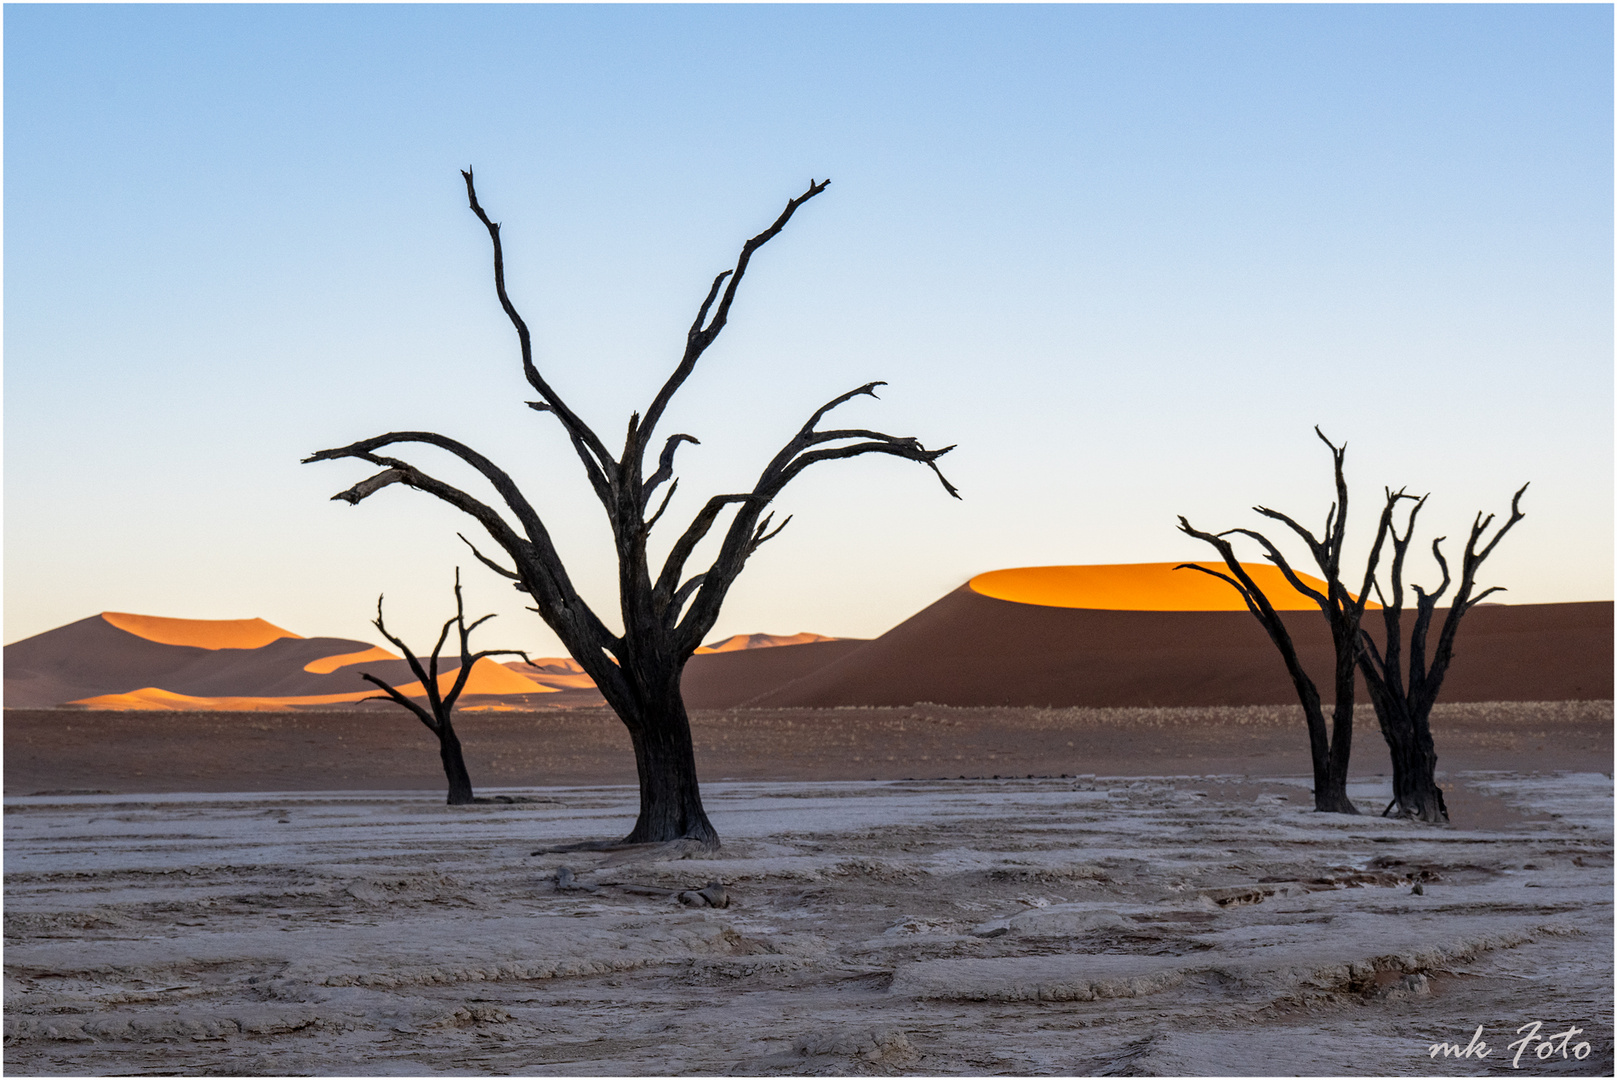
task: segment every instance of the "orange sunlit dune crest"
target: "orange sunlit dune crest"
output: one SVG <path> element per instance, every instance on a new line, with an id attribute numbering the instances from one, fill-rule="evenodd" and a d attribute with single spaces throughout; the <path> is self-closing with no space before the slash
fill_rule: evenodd
<path id="1" fill-rule="evenodd" d="M 103 612 L 100 617 L 112 626 L 139 637 L 162 644 L 210 649 L 251 649 L 260 648 L 282 638 L 301 638 L 301 636 L 257 618 L 233 620 L 201 620 L 163 617 L 116 612 Z"/>
<path id="2" fill-rule="evenodd" d="M 1011 602 L 1050 607 L 1138 611 L 1220 611 L 1247 610 L 1241 595 L 1230 584 L 1196 570 L 1175 570 L 1179 563 L 1156 563 L 1029 567 L 990 571 L 970 579 L 969 588 L 982 595 Z M 1317 610 L 1313 600 L 1295 590 L 1275 565 L 1242 563 L 1243 568 L 1277 610 Z M 1325 593 L 1325 582 L 1299 571 L 1297 576 L 1309 587 Z M 1222 563 L 1199 561 L 1195 564 L 1228 573 Z"/>
<path id="3" fill-rule="evenodd" d="M 517 672 L 490 658 L 484 657 L 473 665 L 464 694 L 529 694 L 554 692 L 552 688 L 541 684 Z M 447 689 L 453 684 L 452 673 L 439 675 L 438 681 L 441 688 Z M 421 692 L 418 683 L 403 692 L 408 694 Z"/>
<path id="4" fill-rule="evenodd" d="M 200 711 L 276 711 L 290 706 L 336 704 L 357 702 L 368 696 L 372 696 L 371 692 L 289 697 L 204 697 L 175 693 L 152 686 L 125 693 L 101 695 L 68 703 L 92 709 L 152 711 L 157 710 Z M 420 690 L 419 684 L 414 684 L 411 689 Z"/>
<path id="5" fill-rule="evenodd" d="M 314 674 L 329 674 L 343 667 L 369 662 L 399 660 L 401 657 L 379 647 L 373 646 L 369 649 L 321 658 L 304 665 L 303 671 Z"/>
<path id="6" fill-rule="evenodd" d="M 275 710 L 289 707 L 354 703 L 380 693 L 374 690 L 337 694 L 276 697 L 231 696 L 209 697 L 181 694 L 154 687 L 146 687 L 134 691 L 90 697 L 68 703 L 93 709 L 132 710 L 232 711 Z M 475 663 L 463 693 L 467 695 L 551 694 L 555 690 L 526 678 L 487 657 Z M 420 681 L 397 687 L 406 697 L 425 697 L 425 692 Z M 451 689 L 459 668 L 439 674 L 438 682 L 441 692 Z"/>

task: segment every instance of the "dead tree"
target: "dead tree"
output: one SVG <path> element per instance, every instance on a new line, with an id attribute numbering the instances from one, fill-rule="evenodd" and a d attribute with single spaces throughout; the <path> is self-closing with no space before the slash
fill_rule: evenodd
<path id="1" fill-rule="evenodd" d="M 1229 570 L 1227 574 L 1190 563 L 1176 568 L 1196 570 L 1219 578 L 1234 586 L 1280 652 L 1305 713 L 1313 768 L 1316 811 L 1357 814 L 1345 788 L 1352 745 L 1355 673 L 1359 650 L 1360 624 L 1385 535 L 1390 530 L 1393 508 L 1404 493 L 1389 491 L 1357 597 L 1342 584 L 1341 566 L 1348 516 L 1348 491 L 1344 473 L 1345 445 L 1337 448 L 1316 426 L 1315 433 L 1332 452 L 1337 497 L 1327 514 L 1322 535 L 1318 537 L 1287 515 L 1259 505 L 1255 512 L 1285 525 L 1305 543 L 1328 589 L 1323 593 L 1303 582 L 1274 543 L 1257 531 L 1239 528 L 1212 535 L 1194 529 L 1182 515 L 1179 519 L 1179 530 L 1212 546 L 1219 552 Z M 1318 688 L 1301 664 L 1289 631 L 1268 598 L 1242 567 L 1228 539 L 1230 535 L 1244 535 L 1261 545 L 1268 561 L 1278 567 L 1290 585 L 1317 605 L 1330 627 L 1334 650 L 1332 721 L 1328 731 Z"/>
<path id="2" fill-rule="evenodd" d="M 471 632 L 495 615 L 486 615 L 469 624 L 465 620 L 459 572 L 457 567 L 455 581 L 456 616 L 446 621 L 425 667 L 405 642 L 387 631 L 383 618 L 383 599 L 379 596 L 376 617 L 372 623 L 386 639 L 400 650 L 425 692 L 429 708 L 424 708 L 379 677 L 363 672 L 359 676 L 383 690 L 385 695 L 364 699 L 368 701 L 392 701 L 412 712 L 438 738 L 441 759 L 448 784 L 447 804 L 462 805 L 473 802 L 473 789 L 464 761 L 461 745 L 452 723 L 452 712 L 467 683 L 474 664 L 487 656 L 516 655 L 528 660 L 527 654 L 519 650 L 484 650 L 473 653 L 468 642 Z M 446 694 L 440 690 L 438 678 L 440 654 L 452 627 L 458 628 L 460 664 L 455 680 Z"/>
<path id="3" fill-rule="evenodd" d="M 315 454 L 306 461 L 357 458 L 383 470 L 334 497 L 355 504 L 389 485 L 402 484 L 430 494 L 477 519 L 510 561 L 507 567 L 473 549 L 478 559 L 534 598 L 534 609 L 557 635 L 628 729 L 636 757 L 640 788 L 639 818 L 623 843 L 667 841 L 684 838 L 715 848 L 719 840 L 701 804 L 689 724 L 679 685 L 684 665 L 713 626 L 732 583 L 758 547 L 779 533 L 766 509 L 792 479 L 819 462 L 879 453 L 929 465 L 952 496 L 959 496 L 934 463 L 952 447 L 929 451 L 917 439 L 857 428 L 819 429 L 820 421 L 836 407 L 859 395 L 875 396 L 876 381 L 838 396 L 819 408 L 765 467 L 751 490 L 711 496 L 676 540 L 654 577 L 648 564 L 648 541 L 678 486 L 673 477 L 676 450 L 699 440 L 683 432 L 667 436 L 648 476 L 645 462 L 657 427 L 671 400 L 727 323 L 736 292 L 756 251 L 780 232 L 802 204 L 820 194 L 830 181 L 815 182 L 788 203 L 772 225 L 746 242 L 734 267 L 715 276 L 687 333 L 681 360 L 644 412 L 630 415 L 621 452 L 615 457 L 601 437 L 572 410 L 536 367 L 530 331 L 506 292 L 500 229 L 478 203 L 471 171 L 464 176 L 469 205 L 492 239 L 494 291 L 517 336 L 524 375 L 539 398 L 528 406 L 555 418 L 564 429 L 611 526 L 617 562 L 622 634 L 613 633 L 576 591 L 541 517 L 505 471 L 461 442 L 430 432 L 393 432 Z M 491 485 L 516 523 L 486 503 L 381 450 L 402 443 L 420 443 L 445 450 L 476 470 Z M 686 562 L 722 516 L 732 506 L 735 511 L 712 564 L 699 572 L 687 573 Z M 653 513 L 653 496 L 668 483 Z"/>
<path id="4" fill-rule="evenodd" d="M 1440 547 L 1445 537 L 1434 538 L 1431 551 L 1443 575 L 1439 587 L 1429 594 L 1418 585 L 1410 585 L 1416 597 L 1416 612 L 1405 655 L 1402 633 L 1404 563 L 1418 514 L 1427 501 L 1424 495 L 1412 507 L 1402 536 L 1389 527 L 1393 548 L 1389 574 L 1389 595 L 1374 584 L 1383 611 L 1384 642 L 1380 649 L 1368 633 L 1361 631 L 1359 665 L 1393 763 L 1393 798 L 1384 811 L 1433 823 L 1449 821 L 1442 791 L 1435 782 L 1436 753 L 1428 721 L 1452 658 L 1457 630 L 1464 615 L 1487 596 L 1503 588 L 1496 586 L 1472 596 L 1477 571 L 1507 532 L 1525 516 L 1519 508 L 1526 484 L 1512 498 L 1510 517 L 1482 547 L 1478 547 L 1495 516 L 1476 515 L 1462 557 L 1459 583 L 1427 663 L 1427 642 L 1436 606 L 1452 582 L 1449 567 Z"/>

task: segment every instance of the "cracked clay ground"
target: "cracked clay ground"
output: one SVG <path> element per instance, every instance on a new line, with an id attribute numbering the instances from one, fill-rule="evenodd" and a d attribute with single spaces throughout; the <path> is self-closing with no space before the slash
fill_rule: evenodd
<path id="1" fill-rule="evenodd" d="M 1612 1074 L 1612 780 L 1602 773 L 1467 773 L 1450 777 L 1475 806 L 1492 808 L 1487 829 L 1437 828 L 1377 818 L 1385 781 L 1354 785 L 1364 818 L 1313 814 L 1304 779 L 1125 778 L 709 784 L 705 798 L 727 846 L 716 858 L 679 858 L 676 853 L 529 855 L 544 844 L 623 832 L 635 800 L 628 787 L 506 790 L 504 800 L 451 809 L 433 792 L 29 796 L 5 800 L 5 1068 L 8 1073 L 1123 1074 Z M 1527 1054 L 1513 1070 L 1507 1043 L 1531 1020 L 1548 1036 L 1578 1026 L 1587 1057 Z M 1489 1057 L 1432 1061 L 1433 1042 L 1469 1039 L 1480 1024 Z M 721 880 L 729 907 L 685 906 L 661 891 L 696 889 Z"/>

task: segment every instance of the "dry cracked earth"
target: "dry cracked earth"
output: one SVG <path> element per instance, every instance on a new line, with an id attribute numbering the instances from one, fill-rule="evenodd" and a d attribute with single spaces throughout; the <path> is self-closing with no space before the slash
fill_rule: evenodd
<path id="1" fill-rule="evenodd" d="M 716 857 L 684 857 L 678 849 L 531 855 L 538 848 L 626 831 L 635 797 L 628 787 L 508 790 L 492 801 L 450 809 L 432 792 L 16 796 L 5 800 L 5 1068 L 8 1073 L 434 1074 L 1533 1074 L 1612 1075 L 1612 778 L 1602 773 L 1492 773 L 1450 776 L 1473 803 L 1498 809 L 1481 831 L 1379 819 L 1385 781 L 1354 786 L 1364 817 L 1313 814 L 1306 780 L 1199 777 L 710 784 L 706 802 L 727 845 Z M 1430 1057 L 1440 1041 L 1474 1047 L 1470 1058 Z M 1533 1021 L 1541 1038 L 1511 1049 Z"/>

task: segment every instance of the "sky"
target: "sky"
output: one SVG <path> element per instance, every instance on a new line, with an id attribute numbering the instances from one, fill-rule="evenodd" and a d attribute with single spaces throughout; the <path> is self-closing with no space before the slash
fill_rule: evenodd
<path id="1" fill-rule="evenodd" d="M 1017 566 L 1183 560 L 1210 554 L 1174 528 L 1180 513 L 1204 530 L 1256 525 L 1260 502 L 1320 525 L 1331 501 L 1330 458 L 1311 428 L 1348 445 L 1350 552 L 1362 559 L 1385 484 L 1431 495 L 1417 533 L 1457 548 L 1477 511 L 1503 513 L 1524 481 L 1526 516 L 1482 570 L 1510 603 L 1613 598 L 1613 15 L 1610 6 L 5 6 L 4 13 L 5 642 L 108 610 L 191 618 L 263 618 L 300 634 L 379 640 L 368 622 L 385 593 L 389 627 L 419 640 L 452 612 L 451 579 L 460 565 L 472 613 L 499 612 L 477 641 L 557 656 L 562 647 L 509 585 L 476 564 L 455 534 L 477 526 L 424 494 L 394 486 L 354 508 L 330 498 L 373 471 L 359 462 L 298 464 L 309 453 L 391 430 L 431 429 L 469 443 L 509 470 L 540 509 L 586 599 L 615 624 L 615 570 L 603 515 L 554 419 L 528 410 L 515 339 L 492 291 L 488 238 L 468 209 L 459 169 L 475 166 L 481 202 L 503 226 L 510 293 L 534 331 L 540 369 L 610 445 L 670 372 L 706 286 L 811 178 L 833 180 L 752 262 L 727 328 L 676 399 L 661 431 L 691 433 L 669 519 L 689 517 L 710 493 L 744 489 L 820 403 L 872 379 L 890 385 L 840 411 L 841 420 L 956 448 L 939 462 L 964 498 L 951 500 L 924 466 L 873 456 L 813 467 L 776 502 L 792 524 L 752 558 L 711 636 L 759 632 L 875 637 L 981 571 Z M 424 450 L 411 459 L 450 480 L 465 474 Z"/>

